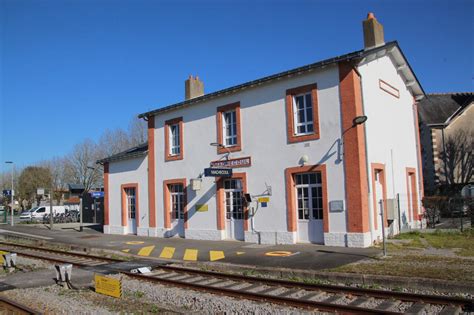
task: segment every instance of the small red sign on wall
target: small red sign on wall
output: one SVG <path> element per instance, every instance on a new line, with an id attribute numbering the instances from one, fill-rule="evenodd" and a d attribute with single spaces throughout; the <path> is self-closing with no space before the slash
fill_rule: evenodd
<path id="1" fill-rule="evenodd" d="M 251 157 L 243 157 L 241 158 L 231 159 L 227 160 L 213 161 L 210 164 L 211 167 L 224 167 L 231 168 L 250 167 L 251 165 Z"/>

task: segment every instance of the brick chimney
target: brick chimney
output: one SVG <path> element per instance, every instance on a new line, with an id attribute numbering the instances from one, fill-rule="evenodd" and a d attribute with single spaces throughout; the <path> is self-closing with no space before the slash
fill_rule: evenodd
<path id="1" fill-rule="evenodd" d="M 194 79 L 192 75 L 190 75 L 188 79 L 185 82 L 185 100 L 187 100 L 198 97 L 204 95 L 204 85 L 202 81 L 200 81 L 198 76 L 197 75 Z"/>
<path id="2" fill-rule="evenodd" d="M 384 39 L 384 34 L 383 25 L 378 22 L 373 13 L 368 13 L 367 19 L 363 21 L 364 45 L 365 50 L 383 45 L 385 44 Z"/>

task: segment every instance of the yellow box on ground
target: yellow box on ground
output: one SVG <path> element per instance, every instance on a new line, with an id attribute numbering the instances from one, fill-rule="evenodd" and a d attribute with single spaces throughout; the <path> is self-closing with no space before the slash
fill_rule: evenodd
<path id="1" fill-rule="evenodd" d="M 7 254 L 9 252 L 4 251 L 0 251 L 0 263 L 2 263 L 3 265 L 4 261 L 3 254 Z"/>
<path id="2" fill-rule="evenodd" d="M 173 257 L 175 250 L 175 248 L 173 247 L 164 247 L 164 248 L 161 253 L 159 257 L 161 258 L 170 259 Z"/>
<path id="3" fill-rule="evenodd" d="M 218 260 L 226 258 L 225 257 L 224 252 L 222 251 L 211 251 L 209 252 L 210 256 L 210 261 L 214 261 Z"/>
<path id="4" fill-rule="evenodd" d="M 184 255 L 183 260 L 188 260 L 186 261 L 192 260 L 190 261 L 195 261 L 197 260 L 198 250 L 194 249 L 186 249 Z"/>
<path id="5" fill-rule="evenodd" d="M 121 298 L 122 293 L 121 282 L 120 280 L 104 276 L 97 274 L 95 274 L 95 291 L 98 293 L 114 297 Z"/>
<path id="6" fill-rule="evenodd" d="M 142 248 L 141 248 L 138 253 L 139 256 L 149 256 L 153 250 L 154 250 L 155 246 L 146 246 Z"/>

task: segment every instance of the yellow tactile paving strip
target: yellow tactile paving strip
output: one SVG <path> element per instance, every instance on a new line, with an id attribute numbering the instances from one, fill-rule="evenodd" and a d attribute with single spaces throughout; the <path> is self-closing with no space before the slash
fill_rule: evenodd
<path id="1" fill-rule="evenodd" d="M 177 254 L 176 247 L 164 247 L 159 254 L 159 258 L 166 259 L 174 259 L 188 261 L 195 261 L 199 260 L 204 261 L 215 261 L 222 260 L 226 258 L 224 251 L 218 250 L 208 250 L 189 249 L 184 249 L 184 254 Z M 146 257 L 151 256 L 153 252 L 158 253 L 158 249 L 153 245 L 138 247 L 138 251 L 137 255 Z M 288 257 L 297 254 L 289 251 L 273 251 L 271 252 L 266 252 L 264 256 L 271 257 Z M 246 254 L 242 251 L 237 251 L 232 253 L 238 256 Z M 130 253 L 133 250 L 129 249 L 122 249 L 122 252 Z M 133 242 L 128 242 L 125 244 L 132 245 L 136 245 L 140 244 L 139 242 L 131 243 Z M 201 259 L 199 259 L 199 252 L 201 252 Z M 144 242 L 140 243 L 143 244 Z"/>

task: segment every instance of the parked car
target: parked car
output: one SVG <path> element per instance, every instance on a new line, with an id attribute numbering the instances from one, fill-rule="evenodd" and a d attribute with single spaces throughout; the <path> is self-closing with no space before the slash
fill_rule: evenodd
<path id="1" fill-rule="evenodd" d="M 20 220 L 23 221 L 38 221 L 42 220 L 45 215 L 50 213 L 50 206 L 39 206 L 41 207 L 36 207 L 25 212 L 20 215 Z M 63 214 L 66 212 L 66 208 L 63 206 L 53 206 L 53 213 L 54 215 Z"/>

